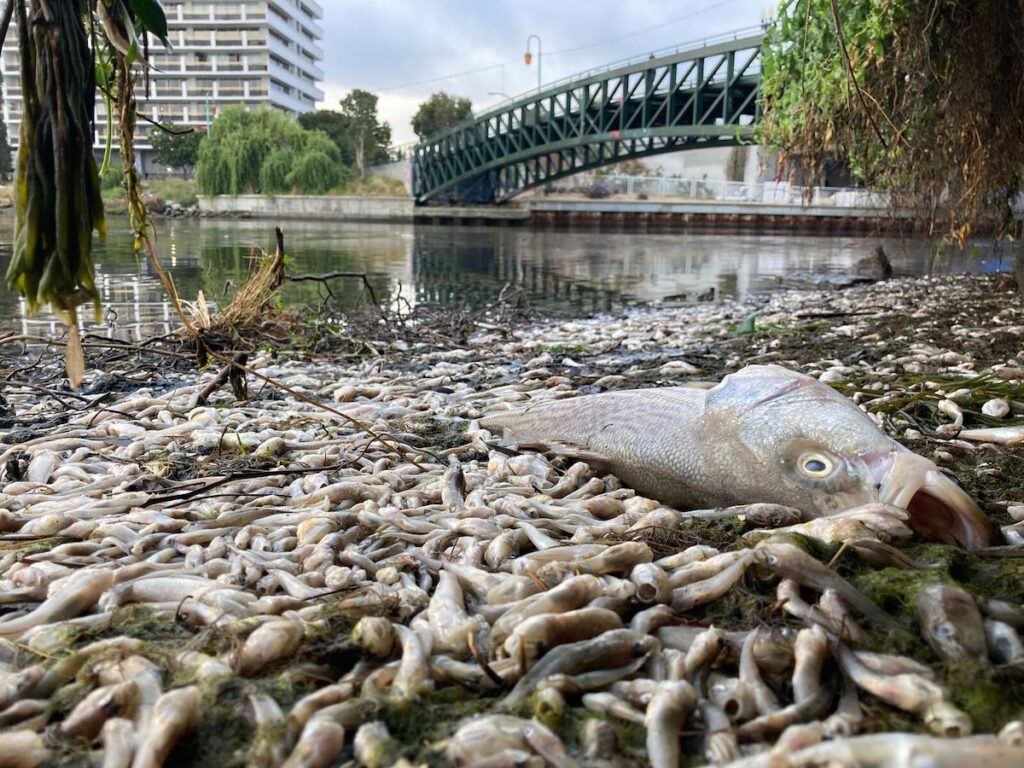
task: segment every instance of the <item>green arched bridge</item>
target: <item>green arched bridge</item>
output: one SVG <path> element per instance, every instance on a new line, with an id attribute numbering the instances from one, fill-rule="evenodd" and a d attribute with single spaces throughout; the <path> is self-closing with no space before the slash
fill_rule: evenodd
<path id="1" fill-rule="evenodd" d="M 584 73 L 546 86 L 541 90 L 504 103 L 415 146 L 412 159 L 413 194 L 418 204 L 467 204 L 500 203 L 525 190 L 578 172 L 629 159 L 692 148 L 736 144 L 748 137 L 758 117 L 761 31 L 750 30 L 699 46 L 613 65 L 603 71 Z"/>

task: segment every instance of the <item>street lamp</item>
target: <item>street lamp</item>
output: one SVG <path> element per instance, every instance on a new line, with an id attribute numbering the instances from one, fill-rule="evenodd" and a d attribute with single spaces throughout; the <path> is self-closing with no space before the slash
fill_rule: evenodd
<path id="1" fill-rule="evenodd" d="M 531 34 L 527 40 L 527 49 L 524 55 L 524 59 L 526 66 L 530 65 L 533 57 L 530 51 L 530 44 L 531 40 L 536 40 L 537 46 L 537 59 L 538 63 L 537 76 L 537 81 L 538 93 L 541 89 L 541 66 L 542 62 L 541 39 L 536 34 Z"/>
<path id="2" fill-rule="evenodd" d="M 488 92 L 487 95 L 492 95 L 499 96 L 507 100 L 512 100 L 512 97 L 505 93 L 500 91 L 498 92 Z"/>

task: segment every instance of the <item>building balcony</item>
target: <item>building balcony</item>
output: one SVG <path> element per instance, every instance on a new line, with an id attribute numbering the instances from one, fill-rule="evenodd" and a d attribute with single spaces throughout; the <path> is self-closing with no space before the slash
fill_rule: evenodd
<path id="1" fill-rule="evenodd" d="M 265 17 L 263 10 L 247 8 L 244 4 L 237 10 L 231 11 L 213 6 L 205 11 L 189 10 L 181 5 L 171 8 L 167 8 L 167 19 L 169 27 L 175 28 L 183 24 L 200 22 L 204 23 L 238 23 L 238 21 L 262 21 Z"/>
<path id="2" fill-rule="evenodd" d="M 197 49 L 225 49 L 236 48 L 240 49 L 265 47 L 267 43 L 266 35 L 253 33 L 244 38 L 240 35 L 227 36 L 216 32 L 212 37 L 204 35 L 195 35 L 183 36 L 179 38 L 176 48 L 186 50 Z"/>
<path id="3" fill-rule="evenodd" d="M 204 77 L 244 77 L 251 73 L 264 73 L 267 69 L 267 63 L 250 63 L 246 69 L 245 63 L 215 63 L 208 61 L 204 62 L 187 62 L 183 65 L 176 65 L 172 68 L 164 68 L 151 78 L 172 82 L 178 82 L 185 77 L 199 76 Z"/>
<path id="4" fill-rule="evenodd" d="M 270 0 L 270 5 L 275 6 L 288 14 L 297 14 L 304 17 L 308 17 L 315 21 L 320 21 L 323 17 L 323 10 L 320 4 L 314 0 Z"/>
<path id="5" fill-rule="evenodd" d="M 268 18 L 268 25 L 270 29 L 288 39 L 289 43 L 302 47 L 319 60 L 324 59 L 324 52 L 315 39 L 311 39 L 290 23 L 271 13 Z M 320 32 L 317 28 L 314 32 Z"/>
<path id="6" fill-rule="evenodd" d="M 296 50 L 287 46 L 280 41 L 271 36 L 267 47 L 269 51 L 290 64 L 293 67 L 301 68 L 314 78 L 314 80 L 318 82 L 323 80 L 323 72 L 319 67 L 300 56 Z M 282 69 L 281 65 L 274 65 L 273 60 L 271 58 L 272 70 L 273 73 Z"/>
<path id="7" fill-rule="evenodd" d="M 277 107 L 292 112 L 300 114 L 315 110 L 315 105 L 306 103 L 302 99 L 287 93 L 276 87 L 271 86 L 269 96 L 269 102 L 270 106 Z"/>
<path id="8" fill-rule="evenodd" d="M 322 101 L 324 97 L 324 93 L 316 84 L 282 68 L 278 65 L 272 63 L 269 70 L 270 76 L 299 91 L 306 93 L 316 101 Z"/>

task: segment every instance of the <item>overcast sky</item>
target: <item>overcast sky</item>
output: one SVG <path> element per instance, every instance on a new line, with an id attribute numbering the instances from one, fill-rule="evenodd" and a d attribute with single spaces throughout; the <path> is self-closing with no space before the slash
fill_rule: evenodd
<path id="1" fill-rule="evenodd" d="M 442 91 L 471 98 L 476 111 L 503 99 L 488 92 L 503 92 L 513 97 L 537 85 L 536 57 L 528 68 L 522 59 L 528 35 L 539 34 L 543 49 L 542 74 L 544 83 L 622 59 L 755 25 L 776 5 L 772 0 L 510 0 L 320 0 L 324 11 L 324 108 L 335 108 L 339 99 L 353 87 L 378 92 L 380 115 L 391 124 L 394 143 L 400 144 L 416 139 L 409 122 L 418 105 L 433 92 Z M 492 67 L 456 78 L 452 75 Z"/>

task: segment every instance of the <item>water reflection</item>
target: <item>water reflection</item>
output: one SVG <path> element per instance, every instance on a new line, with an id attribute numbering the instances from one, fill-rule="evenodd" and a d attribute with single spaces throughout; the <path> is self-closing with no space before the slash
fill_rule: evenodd
<path id="1" fill-rule="evenodd" d="M 777 289 L 793 276 L 842 275 L 882 241 L 898 275 L 927 272 L 931 258 L 927 245 L 874 238 L 791 236 L 725 233 L 647 233 L 579 231 L 537 231 L 529 229 L 289 222 L 284 224 L 291 273 L 365 272 L 381 302 L 476 307 L 496 299 L 506 285 L 520 286 L 543 312 L 575 315 L 609 311 L 634 303 L 721 298 Z M 182 297 L 193 301 L 201 291 L 211 305 L 225 301 L 247 274 L 254 247 L 272 248 L 273 222 L 210 220 L 172 220 L 158 223 L 158 250 Z M 108 242 L 96 249 L 97 276 L 106 314 L 96 331 L 135 340 L 171 331 L 177 324 L 149 263 L 135 258 L 126 225 L 113 221 Z M 59 323 L 47 313 L 26 319 L 24 303 L 5 290 L 0 292 L 1 329 L 39 336 L 60 333 Z M 942 267 L 952 271 L 991 271 L 1013 267 L 1005 252 L 983 246 L 969 252 L 949 251 Z M 324 295 L 318 283 L 298 283 L 286 286 L 284 300 L 292 305 L 316 304 Z M 338 279 L 330 284 L 337 301 L 349 306 L 364 299 L 359 281 Z M 5 270 L 10 258 L 12 219 L 0 217 L 0 264 Z"/>

